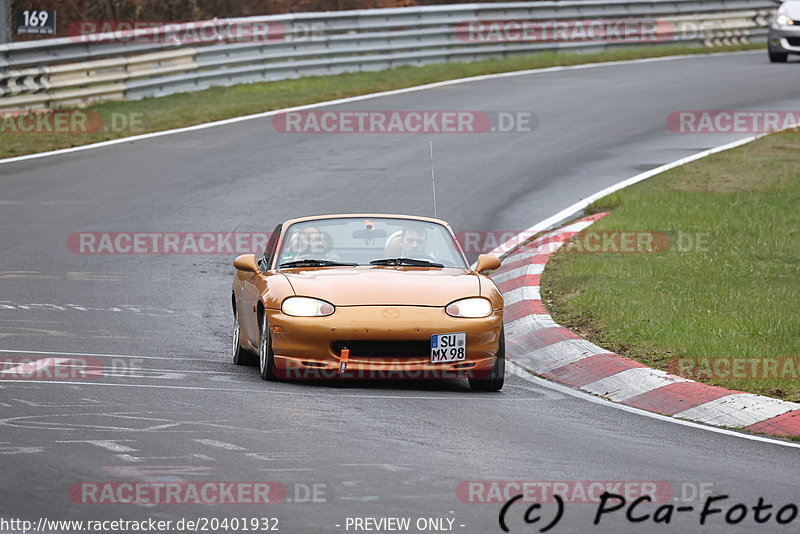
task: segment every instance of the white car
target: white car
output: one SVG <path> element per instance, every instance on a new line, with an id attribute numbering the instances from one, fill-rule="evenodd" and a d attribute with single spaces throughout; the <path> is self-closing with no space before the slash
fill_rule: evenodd
<path id="1" fill-rule="evenodd" d="M 800 0 L 787 0 L 782 2 L 770 24 L 768 38 L 768 51 L 770 62 L 786 62 L 789 54 L 800 54 Z"/>

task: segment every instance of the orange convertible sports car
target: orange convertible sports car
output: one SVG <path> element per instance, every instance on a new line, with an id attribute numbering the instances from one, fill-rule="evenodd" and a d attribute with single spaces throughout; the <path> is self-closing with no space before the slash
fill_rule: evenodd
<path id="1" fill-rule="evenodd" d="M 479 256 L 476 271 L 471 269 L 449 225 L 438 219 L 393 215 L 333 215 L 292 219 L 276 227 L 261 258 L 249 253 L 236 258 L 232 300 L 234 316 L 233 359 L 238 365 L 259 364 L 262 379 L 357 378 L 450 378 L 467 376 L 472 389 L 495 391 L 503 387 L 505 368 L 502 295 L 492 280 L 478 273 L 500 267 L 500 260 L 490 255 Z"/>

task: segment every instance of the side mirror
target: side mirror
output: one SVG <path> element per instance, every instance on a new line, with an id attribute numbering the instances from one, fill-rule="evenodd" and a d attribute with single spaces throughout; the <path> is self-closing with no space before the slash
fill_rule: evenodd
<path id="1" fill-rule="evenodd" d="M 478 258 L 476 268 L 475 270 L 480 273 L 485 271 L 498 269 L 501 265 L 501 260 L 493 255 L 485 254 L 481 254 Z"/>
<path id="2" fill-rule="evenodd" d="M 240 271 L 251 272 L 255 273 L 260 272 L 259 268 L 257 263 L 255 254 L 245 254 L 237 257 L 234 261 L 234 267 Z"/>

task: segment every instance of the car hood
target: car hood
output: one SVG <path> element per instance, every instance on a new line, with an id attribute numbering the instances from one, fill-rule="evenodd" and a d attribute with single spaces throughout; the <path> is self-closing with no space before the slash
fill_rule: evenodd
<path id="1" fill-rule="evenodd" d="M 789 17 L 794 20 L 800 20 L 800 2 L 791 1 L 789 2 L 785 2 L 779 7 L 784 10 Z"/>
<path id="2" fill-rule="evenodd" d="M 297 295 L 308 296 L 323 299 L 337 306 L 376 305 L 400 305 L 445 306 L 455 299 L 480 295 L 480 284 L 478 275 L 461 269 L 446 268 L 368 267 L 343 268 L 337 267 L 281 271 L 289 280 Z"/>

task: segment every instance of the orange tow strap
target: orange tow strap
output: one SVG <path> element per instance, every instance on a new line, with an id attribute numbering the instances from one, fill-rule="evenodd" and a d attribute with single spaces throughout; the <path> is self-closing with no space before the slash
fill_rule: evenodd
<path id="1" fill-rule="evenodd" d="M 339 374 L 345 373 L 349 357 L 349 349 L 345 348 L 341 350 L 340 361 Z"/>

